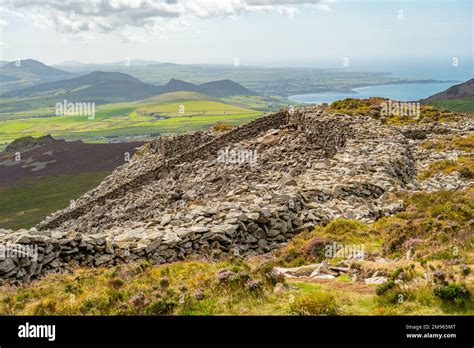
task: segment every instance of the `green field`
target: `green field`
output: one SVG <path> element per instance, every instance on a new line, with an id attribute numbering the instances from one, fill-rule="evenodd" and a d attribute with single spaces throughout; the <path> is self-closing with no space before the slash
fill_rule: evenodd
<path id="1" fill-rule="evenodd" d="M 71 199 L 76 199 L 89 190 L 97 186 L 109 173 L 99 172 L 101 173 L 82 173 L 77 175 L 73 175 L 50 177 L 43 177 L 16 182 L 12 187 L 6 188 L 0 188 L 0 224 L 1 228 L 8 228 L 15 229 L 32 227 L 41 221 L 49 214 L 63 208 L 67 207 Z"/>
<path id="2" fill-rule="evenodd" d="M 6 144 L 18 138 L 26 136 L 39 136 L 50 134 L 55 137 L 70 140 L 82 139 L 86 141 L 99 142 L 105 137 L 123 137 L 132 135 L 173 134 L 205 128 L 220 122 L 232 124 L 239 124 L 247 122 L 261 115 L 262 111 L 252 109 L 236 105 L 208 97 L 189 92 L 179 92 L 160 96 L 137 102 L 127 103 L 114 103 L 97 106 L 96 114 L 94 119 L 90 119 L 86 116 L 55 116 L 51 108 L 49 117 L 29 117 L 18 119 L 0 121 L 0 144 Z M 261 106 L 265 103 L 257 98 L 251 99 L 253 105 Z"/>
<path id="3" fill-rule="evenodd" d="M 445 109 L 456 112 L 462 112 L 473 113 L 474 115 L 474 98 L 467 98 L 463 99 L 450 100 L 436 101 L 430 101 L 430 104 L 436 107 Z"/>

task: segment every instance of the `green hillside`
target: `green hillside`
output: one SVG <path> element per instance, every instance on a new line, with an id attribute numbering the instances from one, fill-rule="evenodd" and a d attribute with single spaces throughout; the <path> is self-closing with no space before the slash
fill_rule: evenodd
<path id="1" fill-rule="evenodd" d="M 429 101 L 429 105 L 430 104 L 438 108 L 443 108 L 451 111 L 458 112 L 464 112 L 473 113 L 474 115 L 474 99 L 472 96 L 471 98 L 467 98 L 450 100 L 437 100 Z"/>
<path id="2" fill-rule="evenodd" d="M 5 188 L 0 188 L 0 224 L 1 228 L 10 228 L 15 229 L 31 227 L 43 220 L 47 215 L 60 209 L 67 207 L 71 199 L 75 199 L 96 186 L 110 173 L 82 173 L 77 175 L 73 175 L 50 177 L 43 177 L 26 180 L 16 183 L 13 187 Z"/>

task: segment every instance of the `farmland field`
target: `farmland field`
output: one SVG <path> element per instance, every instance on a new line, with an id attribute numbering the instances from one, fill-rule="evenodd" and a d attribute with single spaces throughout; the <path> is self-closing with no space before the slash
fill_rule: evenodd
<path id="1" fill-rule="evenodd" d="M 38 136 L 50 134 L 55 137 L 70 140 L 80 139 L 93 142 L 102 142 L 104 137 L 144 136 L 152 134 L 172 134 L 205 128 L 219 122 L 234 124 L 243 123 L 262 115 L 262 111 L 255 110 L 212 99 L 208 100 L 193 99 L 193 93 L 179 93 L 174 96 L 161 96 L 138 102 L 105 104 L 97 106 L 96 116 L 92 119 L 84 115 L 61 116 L 55 116 L 53 108 L 49 111 L 50 116 L 40 117 L 28 117 L 17 119 L 0 121 L 0 144 L 6 144 L 18 138 L 26 136 Z M 206 96 L 196 96 L 201 99 Z"/>

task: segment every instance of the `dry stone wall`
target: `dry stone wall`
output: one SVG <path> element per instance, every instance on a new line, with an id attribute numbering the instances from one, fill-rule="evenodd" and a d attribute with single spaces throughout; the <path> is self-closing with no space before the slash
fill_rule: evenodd
<path id="1" fill-rule="evenodd" d="M 60 272 L 76 266 L 106 266 L 143 259 L 158 263 L 173 262 L 194 254 L 207 255 L 223 253 L 237 253 L 245 256 L 268 252 L 284 245 L 296 233 L 336 218 L 350 218 L 370 223 L 381 217 L 395 213 L 402 208 L 401 202 L 392 200 L 391 191 L 422 189 L 424 184 L 416 181 L 417 168 L 435 159 L 415 146 L 418 140 L 407 137 L 401 131 L 368 117 L 353 117 L 326 113 L 322 107 L 308 107 L 266 116 L 223 134 L 200 132 L 195 136 L 187 135 L 159 140 L 131 161 L 117 170 L 99 186 L 76 201 L 76 205 L 55 214 L 40 224 L 37 229 L 14 231 L 0 230 L 0 244 L 9 256 L 0 260 L 0 279 L 5 282 L 27 281 L 49 272 Z M 218 151 L 228 147 L 257 154 L 256 163 L 228 163 L 217 160 Z M 466 184 L 458 181 L 453 187 Z"/>
<path id="2" fill-rule="evenodd" d="M 179 154 L 171 159 L 163 158 L 163 163 L 159 163 L 155 166 L 145 171 L 140 170 L 138 174 L 132 173 L 133 178 L 119 185 L 113 187 L 105 193 L 87 196 L 88 200 L 84 204 L 81 200 L 69 208 L 58 212 L 38 225 L 38 229 L 43 230 L 55 228 L 65 221 L 77 218 L 82 215 L 96 204 L 104 204 L 107 199 L 111 199 L 123 195 L 127 192 L 131 192 L 144 184 L 161 176 L 165 176 L 173 166 L 185 162 L 193 161 L 216 153 L 219 149 L 235 142 L 253 137 L 264 131 L 274 128 L 278 128 L 288 123 L 288 111 L 281 111 L 281 112 L 260 118 L 247 124 L 232 130 L 227 133 L 199 146 L 189 150 L 187 147 L 178 147 L 185 152 L 176 151 L 177 145 L 173 146 L 174 152 Z M 93 193 L 97 193 L 96 189 Z"/>

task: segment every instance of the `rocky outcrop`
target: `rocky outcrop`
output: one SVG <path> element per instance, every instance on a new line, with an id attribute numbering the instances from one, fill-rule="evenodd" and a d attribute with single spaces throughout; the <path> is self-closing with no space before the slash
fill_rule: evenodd
<path id="1" fill-rule="evenodd" d="M 64 143 L 66 140 L 55 140 L 50 134 L 36 138 L 29 136 L 19 138 L 12 141 L 5 149 L 5 153 L 14 153 L 18 151 L 22 151 L 22 152 L 38 147 L 49 144 L 56 143 Z"/>
<path id="2" fill-rule="evenodd" d="M 0 261 L 0 277 L 9 280 L 26 280 L 48 272 L 56 272 L 76 265 L 105 266 L 144 258 L 159 264 L 180 260 L 192 254 L 235 253 L 242 255 L 253 255 L 267 252 L 282 246 L 296 233 L 335 218 L 350 218 L 370 223 L 379 218 L 400 211 L 402 203 L 393 200 L 391 192 L 402 190 L 418 190 L 416 175 L 424 156 L 414 147 L 417 141 L 408 137 L 399 129 L 387 126 L 368 116 L 353 117 L 342 114 L 330 114 L 320 107 L 308 107 L 269 115 L 223 133 L 208 131 L 162 139 L 142 147 L 129 163 L 119 168 L 95 189 L 82 196 L 68 208 L 54 214 L 30 231 L 4 231 L 0 233 L 0 240 L 12 248 L 21 245 L 37 245 L 36 261 L 20 259 Z M 219 155 L 224 149 L 226 154 L 244 154 L 242 162 Z"/>

